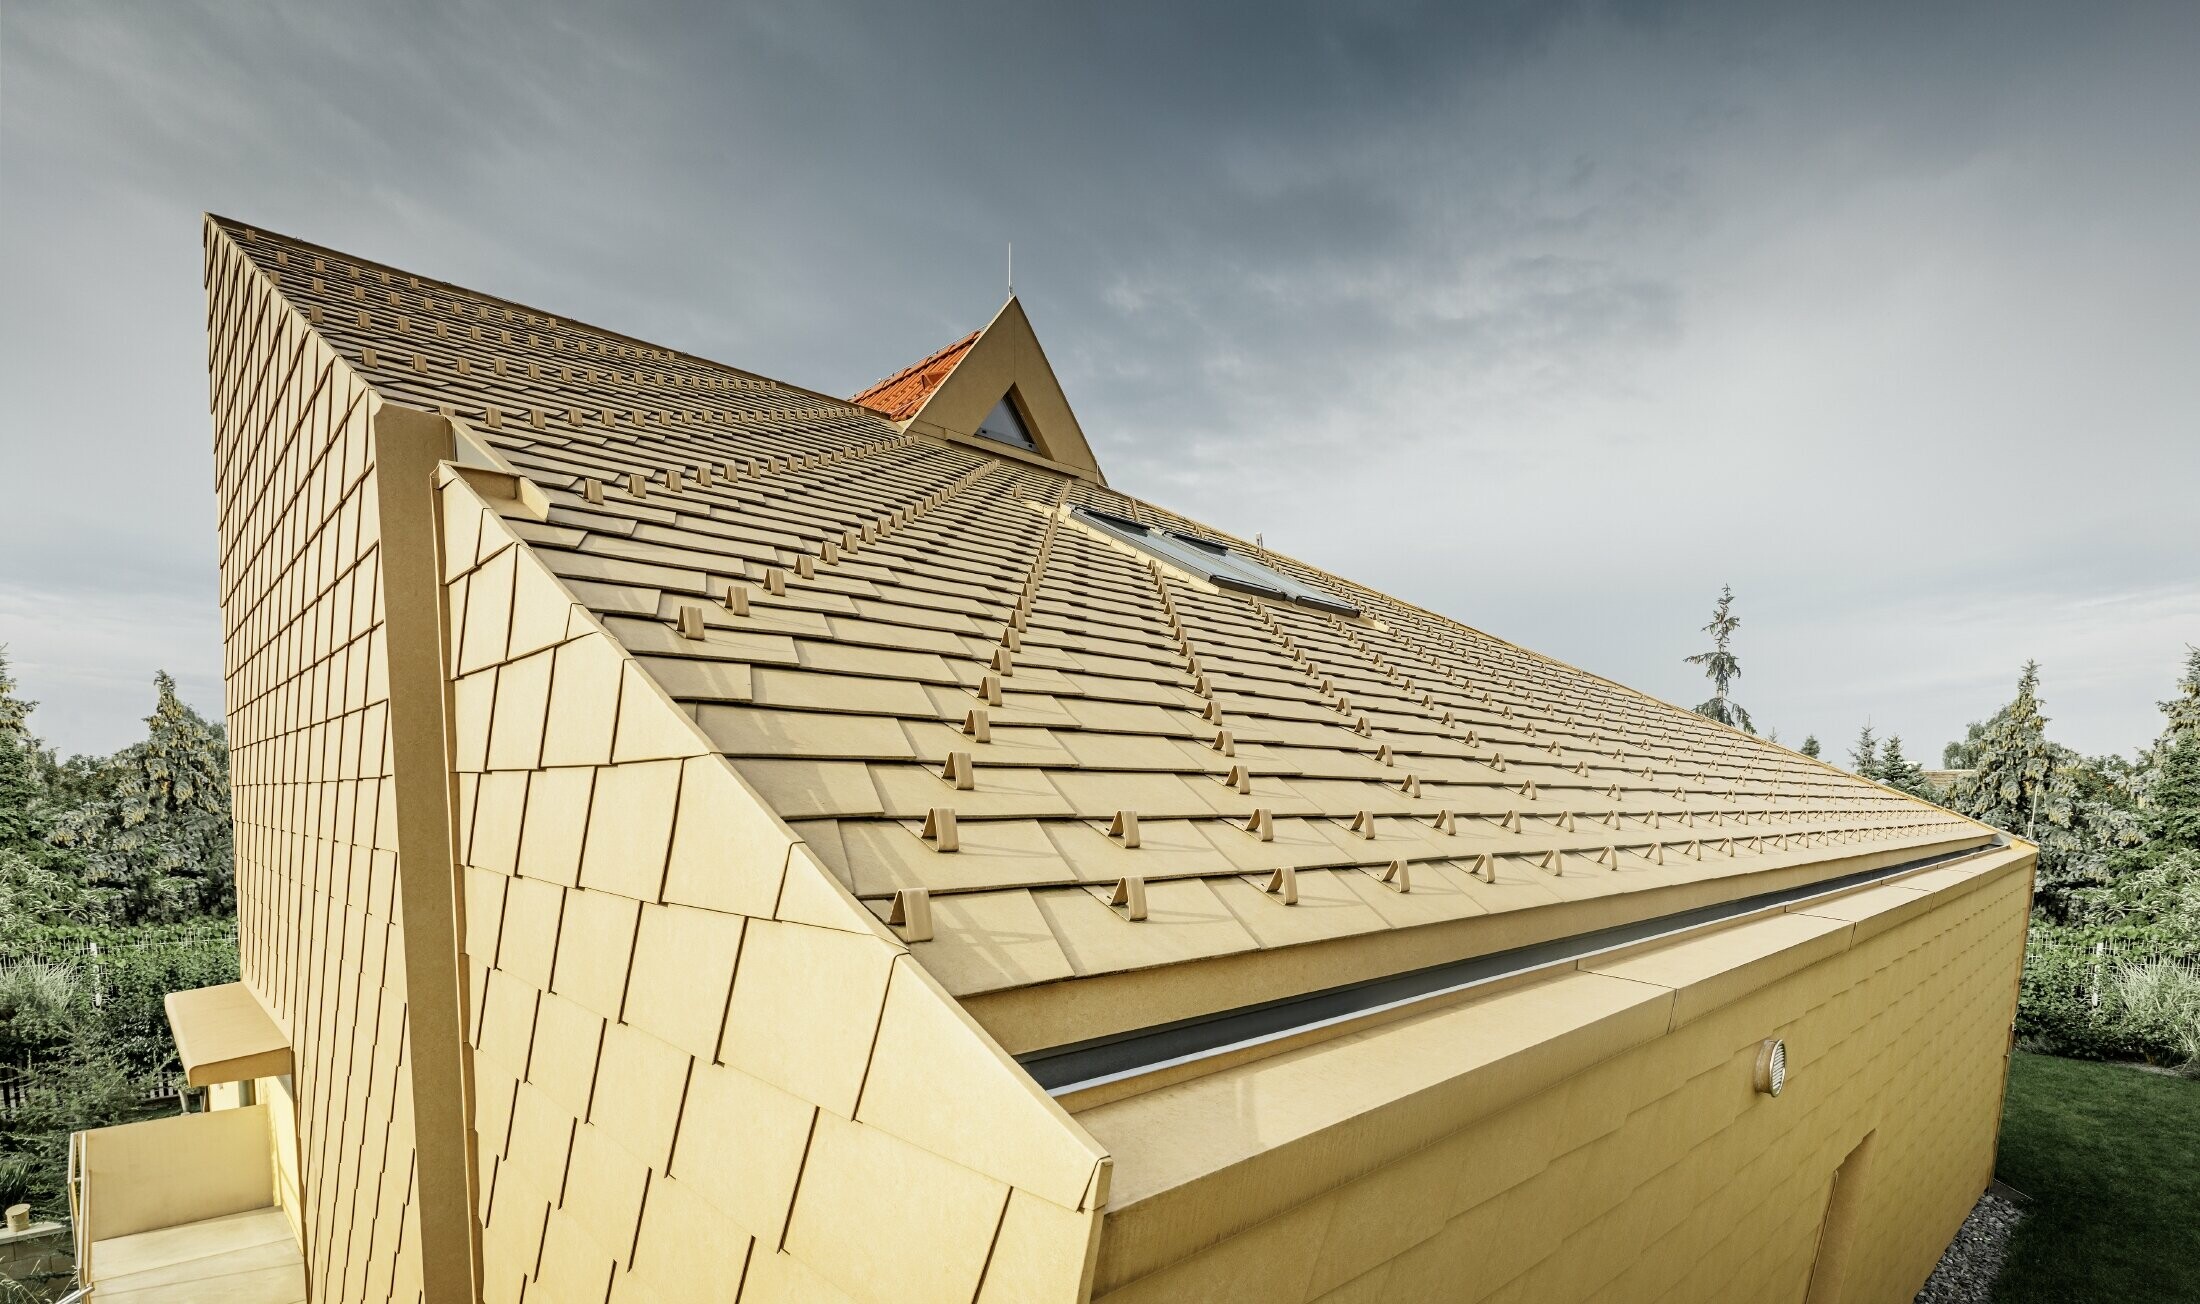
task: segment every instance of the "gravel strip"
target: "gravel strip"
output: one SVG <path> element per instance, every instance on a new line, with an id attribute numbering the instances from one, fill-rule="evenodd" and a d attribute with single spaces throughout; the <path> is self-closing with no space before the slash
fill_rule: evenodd
<path id="1" fill-rule="evenodd" d="M 2024 1214 L 2016 1204 L 1990 1189 L 1979 1201 L 1915 1299 L 1915 1304 L 1987 1304 L 2004 1262 L 2011 1233 Z"/>

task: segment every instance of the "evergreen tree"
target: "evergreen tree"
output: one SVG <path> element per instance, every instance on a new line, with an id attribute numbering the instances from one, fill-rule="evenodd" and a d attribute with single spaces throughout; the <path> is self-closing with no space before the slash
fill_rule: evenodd
<path id="1" fill-rule="evenodd" d="M 65 815 L 62 786 L 56 781 L 61 769 L 29 727 L 29 717 L 36 704 L 18 696 L 16 683 L 8 667 L 4 648 L 0 648 L 0 933 L 45 922 L 86 918 L 80 861 L 74 854 L 54 843 L 55 826 Z"/>
<path id="2" fill-rule="evenodd" d="M 1817 760 L 1821 755 L 1821 744 L 1813 733 L 1805 737 L 1799 749 L 1802 754 Z"/>
<path id="3" fill-rule="evenodd" d="M 1849 767 L 1854 773 L 1869 779 L 1879 778 L 1880 761 L 1878 741 L 1870 723 L 1866 722 L 1860 729 L 1856 743 L 1852 745 L 1849 760 Z"/>
<path id="4" fill-rule="evenodd" d="M 1904 756 L 1899 735 L 1889 735 L 1878 755 L 1875 778 L 1883 784 L 1903 792 L 1929 800 L 1936 800 L 1936 795 L 1922 768 Z"/>
<path id="5" fill-rule="evenodd" d="M 1944 746 L 1942 757 L 1942 768 L 1952 770 L 1968 770 L 1976 768 L 1978 754 L 1986 727 L 1985 723 L 1974 721 L 1967 725 L 1965 739 L 1958 741 L 1951 741 Z"/>
<path id="6" fill-rule="evenodd" d="M 1703 666 L 1716 691 L 1712 698 L 1694 708 L 1695 712 L 1715 721 L 1750 732 L 1754 732 L 1749 713 L 1730 698 L 1731 684 L 1741 673 L 1738 658 L 1731 649 L 1732 636 L 1742 622 L 1732 614 L 1733 596 L 1730 586 L 1722 586 L 1722 592 L 1716 604 L 1712 618 L 1702 631 L 1713 636 L 1713 649 L 1685 658 L 1687 664 Z"/>
<path id="7" fill-rule="evenodd" d="M 2054 748 L 2045 737 L 2046 722 L 2038 697 L 2038 663 L 2028 660 L 2020 676 L 2016 697 L 1984 725 L 1977 746 L 1972 773 L 1959 783 L 1956 796 L 1963 814 L 2038 842 L 2043 822 L 2050 830 L 2068 827 L 2071 819 L 2071 785 L 2059 770 Z"/>
<path id="8" fill-rule="evenodd" d="M 0 1115 L 0 1206 L 25 1200 L 42 1215 L 68 1209 L 63 1180 L 71 1132 L 141 1117 L 148 1078 L 175 1065 L 175 1052 L 161 1007 L 164 993 L 233 980 L 237 974 L 234 943 L 199 924 L 200 941 L 181 947 L 195 926 L 132 927 L 150 918 L 192 919 L 233 910 L 226 748 L 220 731 L 188 709 L 162 674 L 145 739 L 110 758 L 79 757 L 59 764 L 29 728 L 33 704 L 21 697 L 0 649 L 0 957 L 0 1073 L 34 1075 L 38 1090 Z M 95 982 L 65 962 L 93 939 L 101 944 L 103 963 Z"/>
<path id="9" fill-rule="evenodd" d="M 2036 843 L 2040 852 L 2035 903 L 2052 918 L 2065 917 L 2079 889 L 2105 883 L 2121 870 L 2124 854 L 2144 839 L 2118 762 L 2089 760 L 2046 738 L 2046 719 L 2038 696 L 2038 663 L 2026 662 L 2015 697 L 1983 725 L 1972 771 L 1957 782 L 1947 804 L 1959 812 Z"/>
<path id="10" fill-rule="evenodd" d="M 8 665 L 7 646 L 0 643 L 0 739 L 19 740 L 29 737 L 28 717 L 37 704 L 18 697 L 18 686 Z"/>
<path id="11" fill-rule="evenodd" d="M 20 852 L 40 840 L 35 812 L 44 790 L 37 739 L 29 732 L 28 717 L 36 704 L 18 697 L 16 683 L 8 666 L 5 647 L 0 647 L 0 848 Z"/>
<path id="12" fill-rule="evenodd" d="M 2119 937 L 2134 937 L 2171 954 L 2200 955 L 2200 733 L 2189 707 L 2200 695 L 2200 666 L 2189 663 L 2178 696 L 2162 704 L 2166 725 L 2132 780 L 2141 789 L 2134 818 L 2140 836 L 2123 841 L 2108 855 L 2109 867 L 2097 884 L 2075 891 L 2068 912 L 2078 924 Z"/>
<path id="13" fill-rule="evenodd" d="M 2176 685 L 2176 692 L 2171 698 L 2158 704 L 2165 717 L 2165 726 L 2153 745 L 2141 753 L 2136 764 L 2127 767 L 2126 783 L 2138 804 L 2152 805 L 2152 788 L 2159 782 L 2172 752 L 2186 738 L 2200 738 L 2200 647 L 2188 646 L 2185 668 Z"/>
<path id="14" fill-rule="evenodd" d="M 83 853 L 88 885 L 113 896 L 122 917 L 132 922 L 173 921 L 234 910 L 233 848 L 226 746 L 221 726 L 211 725 L 177 697 L 173 679 L 163 672 L 156 675 L 157 707 L 147 719 L 148 738 L 111 756 L 85 786 L 90 790 L 57 831 L 55 839 Z"/>
<path id="15" fill-rule="evenodd" d="M 2158 753 L 2158 759 L 2146 789 L 2142 820 L 2151 850 L 2163 854 L 2179 851 L 2200 851 L 2200 730 L 2178 731 L 2174 723 Z"/>
<path id="16" fill-rule="evenodd" d="M 2157 752 L 2184 737 L 2200 735 L 2200 647 L 2188 645 L 2185 669 L 2177 684 L 2177 695 L 2158 705 L 2167 718 L 2167 725 L 2156 747 Z"/>

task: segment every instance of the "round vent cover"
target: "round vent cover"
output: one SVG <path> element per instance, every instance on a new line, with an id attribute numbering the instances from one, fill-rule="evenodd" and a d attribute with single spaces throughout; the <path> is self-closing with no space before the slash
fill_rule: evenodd
<path id="1" fill-rule="evenodd" d="M 1755 1070 L 1755 1086 L 1759 1092 L 1776 1097 L 1780 1095 L 1784 1087 L 1787 1074 L 1787 1060 L 1784 1042 L 1779 1039 L 1766 1039 L 1760 1047 Z"/>

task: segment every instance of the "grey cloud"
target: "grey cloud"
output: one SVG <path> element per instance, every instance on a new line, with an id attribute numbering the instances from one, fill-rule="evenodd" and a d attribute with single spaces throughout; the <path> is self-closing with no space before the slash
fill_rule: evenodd
<path id="1" fill-rule="evenodd" d="M 1021 292 L 1114 482 L 1657 694 L 1697 700 L 1683 655 L 1720 581 L 1743 592 L 1744 701 L 1789 737 L 1847 735 L 1867 714 L 1924 753 L 1998 702 L 2024 655 L 2043 655 L 2058 730 L 2080 747 L 2130 747 L 2147 737 L 2183 639 L 2200 640 L 2193 338 L 2200 338 L 2200 182 L 2186 158 L 2200 130 L 2200 12 L 2163 5 L 1324 4 L 1047 6 L 67 3 L 20 0 L 0 16 L 0 382 L 11 405 L 0 448 L 13 482 L 58 486 L 0 517 L 1 638 L 47 675 L 41 724 L 68 746 L 114 746 L 145 709 L 124 686 L 167 664 L 210 709 L 219 690 L 196 213 L 207 208 L 830 391 L 847 392 L 982 323 L 998 305 L 1010 239 Z"/>

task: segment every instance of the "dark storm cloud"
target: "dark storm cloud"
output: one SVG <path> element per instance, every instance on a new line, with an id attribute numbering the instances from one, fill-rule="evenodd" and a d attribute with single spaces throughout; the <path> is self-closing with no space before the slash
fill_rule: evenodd
<path id="1" fill-rule="evenodd" d="M 1114 482 L 1653 692 L 1692 702 L 1700 692 L 1679 663 L 1719 582 L 1743 592 L 1744 702 L 1787 736 L 1847 734 L 1868 715 L 1924 754 L 2005 695 L 2019 659 L 2040 655 L 2065 737 L 2095 750 L 2139 743 L 2200 610 L 2192 341 L 2199 333 L 2196 11 L 2169 6 L 1347 5 L 91 5 L 17 1 L 0 14 L 0 341 L 10 482 L 52 487 L 0 512 L 0 624 L 58 742 L 107 748 L 132 730 L 152 667 L 168 665 L 202 706 L 219 705 L 197 213 L 206 208 L 826 390 L 845 393 L 982 323 L 998 304 L 1011 239 L 1019 288 Z"/>

